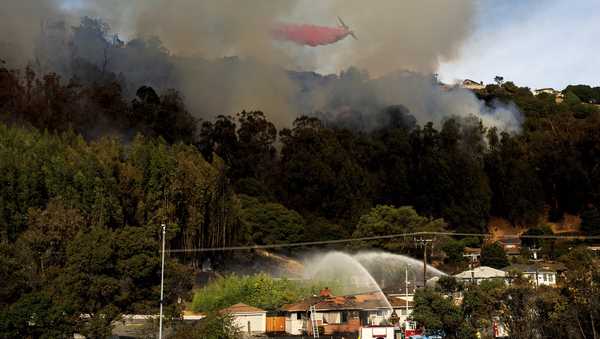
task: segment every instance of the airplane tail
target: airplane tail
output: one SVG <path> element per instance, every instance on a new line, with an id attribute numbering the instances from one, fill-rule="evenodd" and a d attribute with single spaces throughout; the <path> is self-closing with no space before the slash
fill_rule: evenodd
<path id="1" fill-rule="evenodd" d="M 355 31 L 350 30 L 349 28 L 339 16 L 338 15 L 338 20 L 341 26 L 342 27 L 347 30 L 348 30 L 349 33 L 348 34 L 352 36 L 355 40 L 358 40 L 354 32 Z"/>
<path id="2" fill-rule="evenodd" d="M 337 18 L 341 26 L 346 29 L 350 29 L 349 28 L 339 16 Z"/>

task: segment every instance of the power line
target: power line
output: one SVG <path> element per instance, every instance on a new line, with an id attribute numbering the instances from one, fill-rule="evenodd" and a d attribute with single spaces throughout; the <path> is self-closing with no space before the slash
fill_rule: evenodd
<path id="1" fill-rule="evenodd" d="M 232 246 L 224 247 L 202 248 L 176 249 L 169 249 L 164 251 L 168 253 L 211 252 L 216 252 L 242 250 L 262 249 L 283 248 L 309 246 L 322 245 L 337 244 L 363 241 L 412 237 L 419 236 L 435 235 L 440 236 L 453 236 L 476 237 L 489 238 L 493 236 L 486 233 L 471 233 L 449 232 L 413 232 L 409 233 L 405 233 L 367 237 L 355 238 L 306 242 L 260 245 Z M 520 238 L 533 239 L 557 239 L 600 240 L 600 236 L 561 235 L 504 235 L 495 237 L 498 239 L 516 239 Z"/>

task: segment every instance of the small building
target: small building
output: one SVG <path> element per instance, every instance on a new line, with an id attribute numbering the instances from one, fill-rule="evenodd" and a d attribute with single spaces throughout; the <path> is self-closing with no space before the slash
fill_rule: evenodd
<path id="1" fill-rule="evenodd" d="M 561 92 L 552 88 L 542 88 L 538 89 L 533 90 L 533 94 L 537 96 L 538 95 L 542 94 L 557 95 Z"/>
<path id="2" fill-rule="evenodd" d="M 281 309 L 286 315 L 285 329 L 286 333 L 294 335 L 301 335 L 308 332 L 307 324 L 310 320 L 308 311 L 311 306 L 319 302 L 321 298 L 315 297 L 311 297 L 296 303 L 284 305 Z"/>
<path id="3" fill-rule="evenodd" d="M 328 298 L 319 302 L 314 305 L 316 322 L 318 326 L 323 328 L 323 334 L 328 335 L 343 333 L 354 333 L 358 332 L 361 326 L 361 321 L 365 322 L 368 317 L 360 313 L 360 308 L 357 304 L 355 296 L 338 296 Z M 307 332 L 312 334 L 312 325 L 309 320 L 307 327 Z"/>
<path id="4" fill-rule="evenodd" d="M 229 314 L 233 319 L 233 323 L 241 332 L 253 335 L 264 334 L 266 331 L 266 311 L 258 308 L 241 303 L 238 303 L 220 311 L 221 314 Z"/>
<path id="5" fill-rule="evenodd" d="M 502 246 L 507 256 L 519 256 L 521 252 L 522 245 L 521 243 L 521 239 L 518 237 L 507 237 L 499 240 L 499 242 Z"/>
<path id="6" fill-rule="evenodd" d="M 556 286 L 559 275 L 567 269 L 560 263 L 542 262 L 526 264 L 514 264 L 504 268 L 502 270 L 506 272 L 508 277 L 512 273 L 516 272 L 520 274 L 525 278 L 537 285 Z"/>
<path id="7" fill-rule="evenodd" d="M 561 91 L 553 89 L 554 88 L 541 88 L 533 91 L 533 94 L 536 96 L 542 94 L 546 94 L 551 95 L 555 97 L 555 102 L 558 103 L 562 103 L 564 100 L 564 95 Z"/>
<path id="8" fill-rule="evenodd" d="M 471 262 L 475 263 L 479 263 L 479 261 L 481 257 L 481 248 L 465 247 L 463 251 L 463 256 L 471 258 Z"/>
<path id="9" fill-rule="evenodd" d="M 485 88 L 485 86 L 481 80 L 481 82 L 477 82 L 470 79 L 466 79 L 461 83 L 461 87 L 468 89 L 475 90 L 481 90 Z"/>
<path id="10" fill-rule="evenodd" d="M 587 246 L 587 249 L 591 251 L 595 256 L 600 256 L 600 244 L 593 244 L 589 246 Z"/>
<path id="11" fill-rule="evenodd" d="M 460 273 L 453 276 L 458 280 L 462 282 L 469 283 L 474 283 L 478 285 L 485 280 L 497 280 L 506 281 L 507 272 L 486 266 L 481 266 Z"/>
<path id="12" fill-rule="evenodd" d="M 341 296 L 333 296 L 321 293 L 319 297 L 308 298 L 297 303 L 282 306 L 282 311 L 287 313 L 285 328 L 287 333 L 294 335 L 312 334 L 312 316 L 315 322 L 321 329 L 321 333 L 326 335 L 358 333 L 362 326 L 378 326 L 387 324 L 394 311 L 400 323 L 408 318 L 414 308 L 414 302 L 403 297 L 386 297 L 380 293 L 375 293 Z M 315 314 L 311 315 L 310 310 L 314 306 Z"/>

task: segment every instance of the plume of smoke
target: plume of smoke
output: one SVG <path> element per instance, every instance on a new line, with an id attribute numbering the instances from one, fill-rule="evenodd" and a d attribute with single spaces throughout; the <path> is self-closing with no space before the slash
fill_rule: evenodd
<path id="1" fill-rule="evenodd" d="M 421 124 L 431 121 L 438 124 L 442 122 L 446 117 L 465 117 L 474 116 L 482 121 L 484 125 L 490 127 L 494 126 L 506 131 L 519 132 L 521 123 L 521 114 L 515 104 L 503 104 L 499 102 L 493 102 L 491 106 L 486 105 L 483 100 L 479 100 L 472 91 L 458 87 L 448 87 L 440 85 L 433 76 L 425 76 L 421 74 L 409 72 L 397 72 L 375 80 L 373 85 L 378 96 L 386 105 L 391 105 L 401 103 L 406 106 Z"/>
<path id="2" fill-rule="evenodd" d="M 24 0 L 17 2 L 1 0 L 3 7 L 0 23 L 0 56 L 18 60 L 31 60 L 36 43 L 40 47 L 40 23 L 51 18 L 58 18 L 66 23 L 57 39 L 41 41 L 49 45 L 39 49 L 38 58 L 50 60 L 48 70 L 63 71 L 68 77 L 73 55 L 124 77 L 133 84 L 128 92 L 133 93 L 136 86 L 149 85 L 158 88 L 175 87 L 181 91 L 191 111 L 204 118 L 220 114 L 231 114 L 244 109 L 261 109 L 280 127 L 290 124 L 295 115 L 319 110 L 338 117 L 342 112 L 351 117 L 371 115 L 390 105 L 403 105 L 422 123 L 430 121 L 439 122 L 448 116 L 476 115 L 487 124 L 515 130 L 519 124 L 515 106 L 487 107 L 470 92 L 459 89 L 444 90 L 428 76 L 419 75 L 434 73 L 440 60 L 452 58 L 469 32 L 473 16 L 474 3 L 469 0 L 446 2 L 427 0 L 416 2 L 383 0 L 372 5 L 360 0 L 334 0 L 323 2 L 304 0 L 287 1 L 185 0 L 108 0 L 96 1 Z M 338 14 L 361 39 L 357 41 L 347 39 L 330 46 L 315 48 L 271 41 L 270 33 L 273 23 L 279 21 L 327 25 L 333 25 Z M 130 40 L 122 45 L 111 43 L 107 31 L 103 40 L 76 33 L 70 38 L 70 27 L 84 15 L 99 16 L 114 30 Z M 309 85 L 305 80 L 311 73 L 291 77 L 287 69 L 306 70 L 342 70 L 352 64 L 378 77 L 373 79 L 353 68 L 344 72 L 338 77 L 323 77 L 316 75 Z M 365 118 L 367 126 L 382 122 L 377 119 Z M 65 49 L 67 39 L 72 39 L 73 50 Z M 397 73 L 404 69 L 414 70 L 421 73 Z"/>
<path id="3" fill-rule="evenodd" d="M 495 101 L 489 106 L 475 96 L 473 92 L 457 87 L 449 87 L 439 84 L 433 75 L 425 75 L 413 72 L 394 72 L 379 78 L 370 79 L 367 74 L 351 67 L 335 78 L 331 78 L 323 83 L 314 85 L 300 100 L 299 105 L 306 111 L 325 112 L 320 115 L 331 122 L 367 130 L 383 127 L 389 121 L 381 120 L 380 111 L 390 106 L 401 106 L 405 110 L 404 114 L 411 113 L 421 125 L 431 121 L 439 126 L 447 117 L 457 117 L 462 118 L 475 117 L 481 120 L 484 125 L 490 127 L 494 126 L 506 131 L 519 132 L 522 116 L 514 104 L 503 104 Z"/>
<path id="4" fill-rule="evenodd" d="M 307 0 L 298 5 L 293 18 L 299 20 L 316 17 L 323 24 L 332 24 L 334 16 L 340 16 L 345 22 L 358 36 L 358 41 L 347 39 L 333 46 L 329 46 L 300 54 L 310 54 L 313 58 L 315 67 L 331 72 L 337 72 L 352 66 L 368 70 L 373 76 L 380 76 L 392 71 L 405 70 L 432 73 L 437 69 L 440 60 L 451 59 L 457 55 L 458 49 L 471 30 L 474 17 L 475 3 L 470 0 L 446 1 L 427 0 L 414 2 L 408 1 L 384 0 L 371 3 L 360 0 L 337 0 L 317 2 Z"/>
<path id="5" fill-rule="evenodd" d="M 34 54 L 34 44 L 40 33 L 43 21 L 48 18 L 60 15 L 60 10 L 58 6 L 58 1 L 52 0 L 26 0 L 18 1 L 2 0 L 0 3 L 2 9 L 0 12 L 0 53 L 0 59 L 3 59 L 11 65 L 22 66 L 31 60 Z"/>

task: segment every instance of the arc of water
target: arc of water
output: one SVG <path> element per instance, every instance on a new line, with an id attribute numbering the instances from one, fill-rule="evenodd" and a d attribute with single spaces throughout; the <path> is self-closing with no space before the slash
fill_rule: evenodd
<path id="1" fill-rule="evenodd" d="M 353 266 L 356 271 L 352 272 L 348 278 L 355 277 L 360 277 L 367 280 L 368 284 L 373 286 L 375 291 L 380 295 L 389 311 L 393 311 L 392 306 L 377 282 L 365 267 L 357 260 L 353 257 L 343 252 L 334 251 L 327 254 L 315 263 L 317 269 L 313 271 L 311 276 L 308 278 L 315 278 L 322 269 L 330 269 L 337 266 L 339 267 L 340 261 L 344 261 Z"/>

